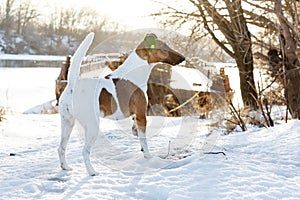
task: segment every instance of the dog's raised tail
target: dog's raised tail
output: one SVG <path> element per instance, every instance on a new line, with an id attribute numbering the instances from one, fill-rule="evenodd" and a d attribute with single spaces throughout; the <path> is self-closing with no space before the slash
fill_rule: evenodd
<path id="1" fill-rule="evenodd" d="M 82 42 L 74 54 L 71 61 L 71 65 L 69 69 L 68 76 L 68 87 L 73 88 L 74 88 L 76 82 L 78 78 L 80 71 L 80 66 L 83 59 L 92 42 L 94 37 L 94 33 L 92 32 L 90 32 Z"/>

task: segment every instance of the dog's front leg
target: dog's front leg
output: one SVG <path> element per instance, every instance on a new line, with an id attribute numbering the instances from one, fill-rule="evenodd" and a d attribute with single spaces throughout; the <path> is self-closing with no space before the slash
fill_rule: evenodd
<path id="1" fill-rule="evenodd" d="M 134 136 L 138 136 L 138 126 L 137 128 L 135 117 L 133 117 L 133 124 L 132 129 L 132 133 Z"/>
<path id="2" fill-rule="evenodd" d="M 141 147 L 141 151 L 143 152 L 145 158 L 151 158 L 151 155 L 148 148 L 146 136 L 146 115 L 140 116 L 137 115 L 135 121 L 136 119 L 136 121 L 138 136 L 140 143 Z"/>

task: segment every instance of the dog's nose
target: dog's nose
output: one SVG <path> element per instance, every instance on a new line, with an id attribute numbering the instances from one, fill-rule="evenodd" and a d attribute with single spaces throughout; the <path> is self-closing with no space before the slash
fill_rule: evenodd
<path id="1" fill-rule="evenodd" d="M 185 57 L 179 53 L 173 50 L 171 51 L 169 51 L 168 56 L 168 58 L 163 61 L 165 62 L 172 65 L 176 65 L 184 61 L 185 59 Z"/>
<path id="2" fill-rule="evenodd" d="M 178 54 L 177 57 L 177 59 L 175 59 L 173 65 L 179 64 L 185 60 L 185 57 L 180 54 Z"/>
<path id="3" fill-rule="evenodd" d="M 183 56 L 181 56 L 181 60 L 180 63 L 184 61 L 185 61 L 185 57 Z"/>

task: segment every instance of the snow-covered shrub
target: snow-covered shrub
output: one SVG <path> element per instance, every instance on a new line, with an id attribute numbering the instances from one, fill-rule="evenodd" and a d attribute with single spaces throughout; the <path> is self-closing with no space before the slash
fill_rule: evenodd
<path id="1" fill-rule="evenodd" d="M 226 115 L 226 120 L 225 124 L 227 132 L 228 133 L 233 132 L 231 131 L 237 130 L 238 126 L 242 131 L 246 131 L 248 126 L 267 127 L 261 113 L 257 111 L 253 111 L 252 109 L 248 107 L 242 108 L 236 108 L 231 104 L 229 107 L 229 112 L 227 117 Z"/>

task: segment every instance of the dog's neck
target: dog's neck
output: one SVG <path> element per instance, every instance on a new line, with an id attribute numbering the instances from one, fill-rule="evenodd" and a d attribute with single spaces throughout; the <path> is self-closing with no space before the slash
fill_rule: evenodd
<path id="1" fill-rule="evenodd" d="M 156 64 L 149 64 L 147 60 L 142 59 L 136 52 L 135 49 L 128 57 L 122 65 L 116 70 L 111 73 L 110 77 L 112 78 L 116 78 L 128 80 L 133 83 L 140 88 L 145 92 L 147 91 L 147 82 L 149 78 L 151 71 L 155 65 Z"/>

